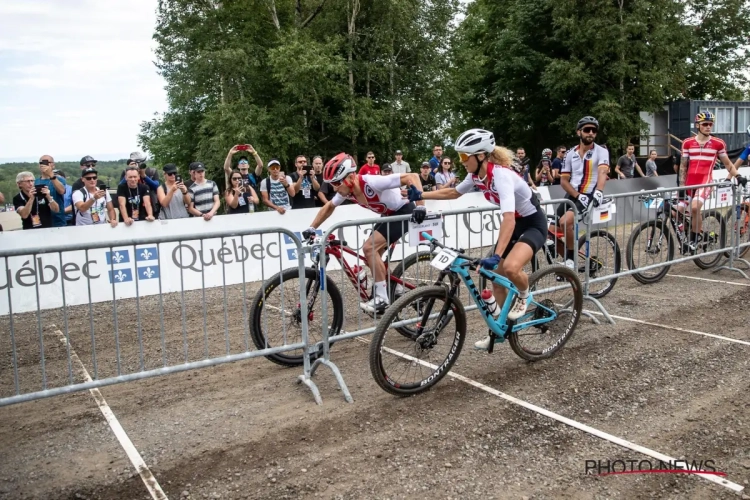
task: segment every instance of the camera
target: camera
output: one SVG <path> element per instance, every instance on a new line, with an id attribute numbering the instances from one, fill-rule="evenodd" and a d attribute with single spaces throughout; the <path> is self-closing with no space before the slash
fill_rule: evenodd
<path id="1" fill-rule="evenodd" d="M 40 191 L 47 186 L 45 185 L 47 184 L 35 184 L 34 189 L 35 187 L 36 193 L 36 197 L 39 198 L 43 198 L 46 196 Z"/>
<path id="2" fill-rule="evenodd" d="M 308 175 L 310 174 L 312 170 L 312 166 L 310 165 L 306 165 L 303 167 L 304 173 Z"/>

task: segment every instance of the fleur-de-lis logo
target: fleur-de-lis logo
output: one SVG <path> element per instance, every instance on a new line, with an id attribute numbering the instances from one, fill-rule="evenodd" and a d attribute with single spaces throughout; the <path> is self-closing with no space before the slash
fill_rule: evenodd
<path id="1" fill-rule="evenodd" d="M 112 258 L 112 259 L 115 263 L 119 263 L 124 259 L 124 255 L 120 254 L 120 252 L 118 251 L 116 252 L 115 252 Z"/>
<path id="2" fill-rule="evenodd" d="M 119 282 L 123 282 L 127 277 L 128 276 L 121 271 L 123 270 L 119 270 L 117 274 L 114 275 L 114 278 L 118 280 Z"/>
<path id="3" fill-rule="evenodd" d="M 298 258 L 298 254 L 297 249 L 295 249 L 290 252 L 291 258 L 295 259 Z"/>
<path id="4" fill-rule="evenodd" d="M 148 267 L 143 271 L 143 275 L 147 278 L 150 278 L 154 276 L 155 272 L 149 267 Z"/>
<path id="5" fill-rule="evenodd" d="M 150 258 L 153 254 L 146 248 L 141 252 L 141 256 L 145 259 L 143 260 L 149 260 Z"/>

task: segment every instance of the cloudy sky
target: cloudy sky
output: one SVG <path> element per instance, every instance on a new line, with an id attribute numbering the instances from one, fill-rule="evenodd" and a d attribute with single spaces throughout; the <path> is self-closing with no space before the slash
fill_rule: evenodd
<path id="1" fill-rule="evenodd" d="M 0 5 L 0 163 L 12 159 L 36 160 L 43 154 L 50 154 L 58 160 L 77 160 L 88 153 L 101 160 L 122 158 L 136 149 L 139 123 L 167 109 L 163 80 L 157 73 L 154 64 L 154 43 L 151 38 L 155 24 L 156 0 L 1 0 Z"/>

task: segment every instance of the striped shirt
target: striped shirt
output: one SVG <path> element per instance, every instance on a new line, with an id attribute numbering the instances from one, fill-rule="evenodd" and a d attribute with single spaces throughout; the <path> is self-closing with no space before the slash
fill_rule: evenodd
<path id="1" fill-rule="evenodd" d="M 579 151 L 580 145 L 575 147 L 566 154 L 561 172 L 561 175 L 566 175 L 570 177 L 569 181 L 572 187 L 580 193 L 590 195 L 596 187 L 598 179 L 598 169 L 600 165 L 606 165 L 608 168 L 610 164 L 608 150 L 594 143 L 592 147 L 586 152 L 583 159 L 580 156 Z"/>
<path id="2" fill-rule="evenodd" d="M 709 137 L 708 141 L 702 145 L 697 141 L 694 136 L 685 140 L 682 147 L 682 157 L 688 161 L 688 168 L 685 182 L 685 186 L 706 184 L 712 182 L 712 171 L 717 158 L 727 155 L 725 142 L 721 139 L 714 137 Z"/>
<path id="3" fill-rule="evenodd" d="M 212 210 L 214 203 L 214 195 L 219 195 L 219 191 L 217 186 L 212 180 L 207 180 L 202 184 L 192 184 L 188 189 L 189 196 L 195 207 L 199 211 L 203 214 L 210 212 Z"/>

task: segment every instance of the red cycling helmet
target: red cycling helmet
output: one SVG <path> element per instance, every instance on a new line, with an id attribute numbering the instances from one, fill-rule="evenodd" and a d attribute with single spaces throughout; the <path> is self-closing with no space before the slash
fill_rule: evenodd
<path id="1" fill-rule="evenodd" d="M 356 172 L 357 168 L 354 159 L 349 155 L 342 152 L 337 155 L 328 161 L 324 167 L 323 176 L 325 182 L 332 183 L 342 182 L 349 174 Z"/>

